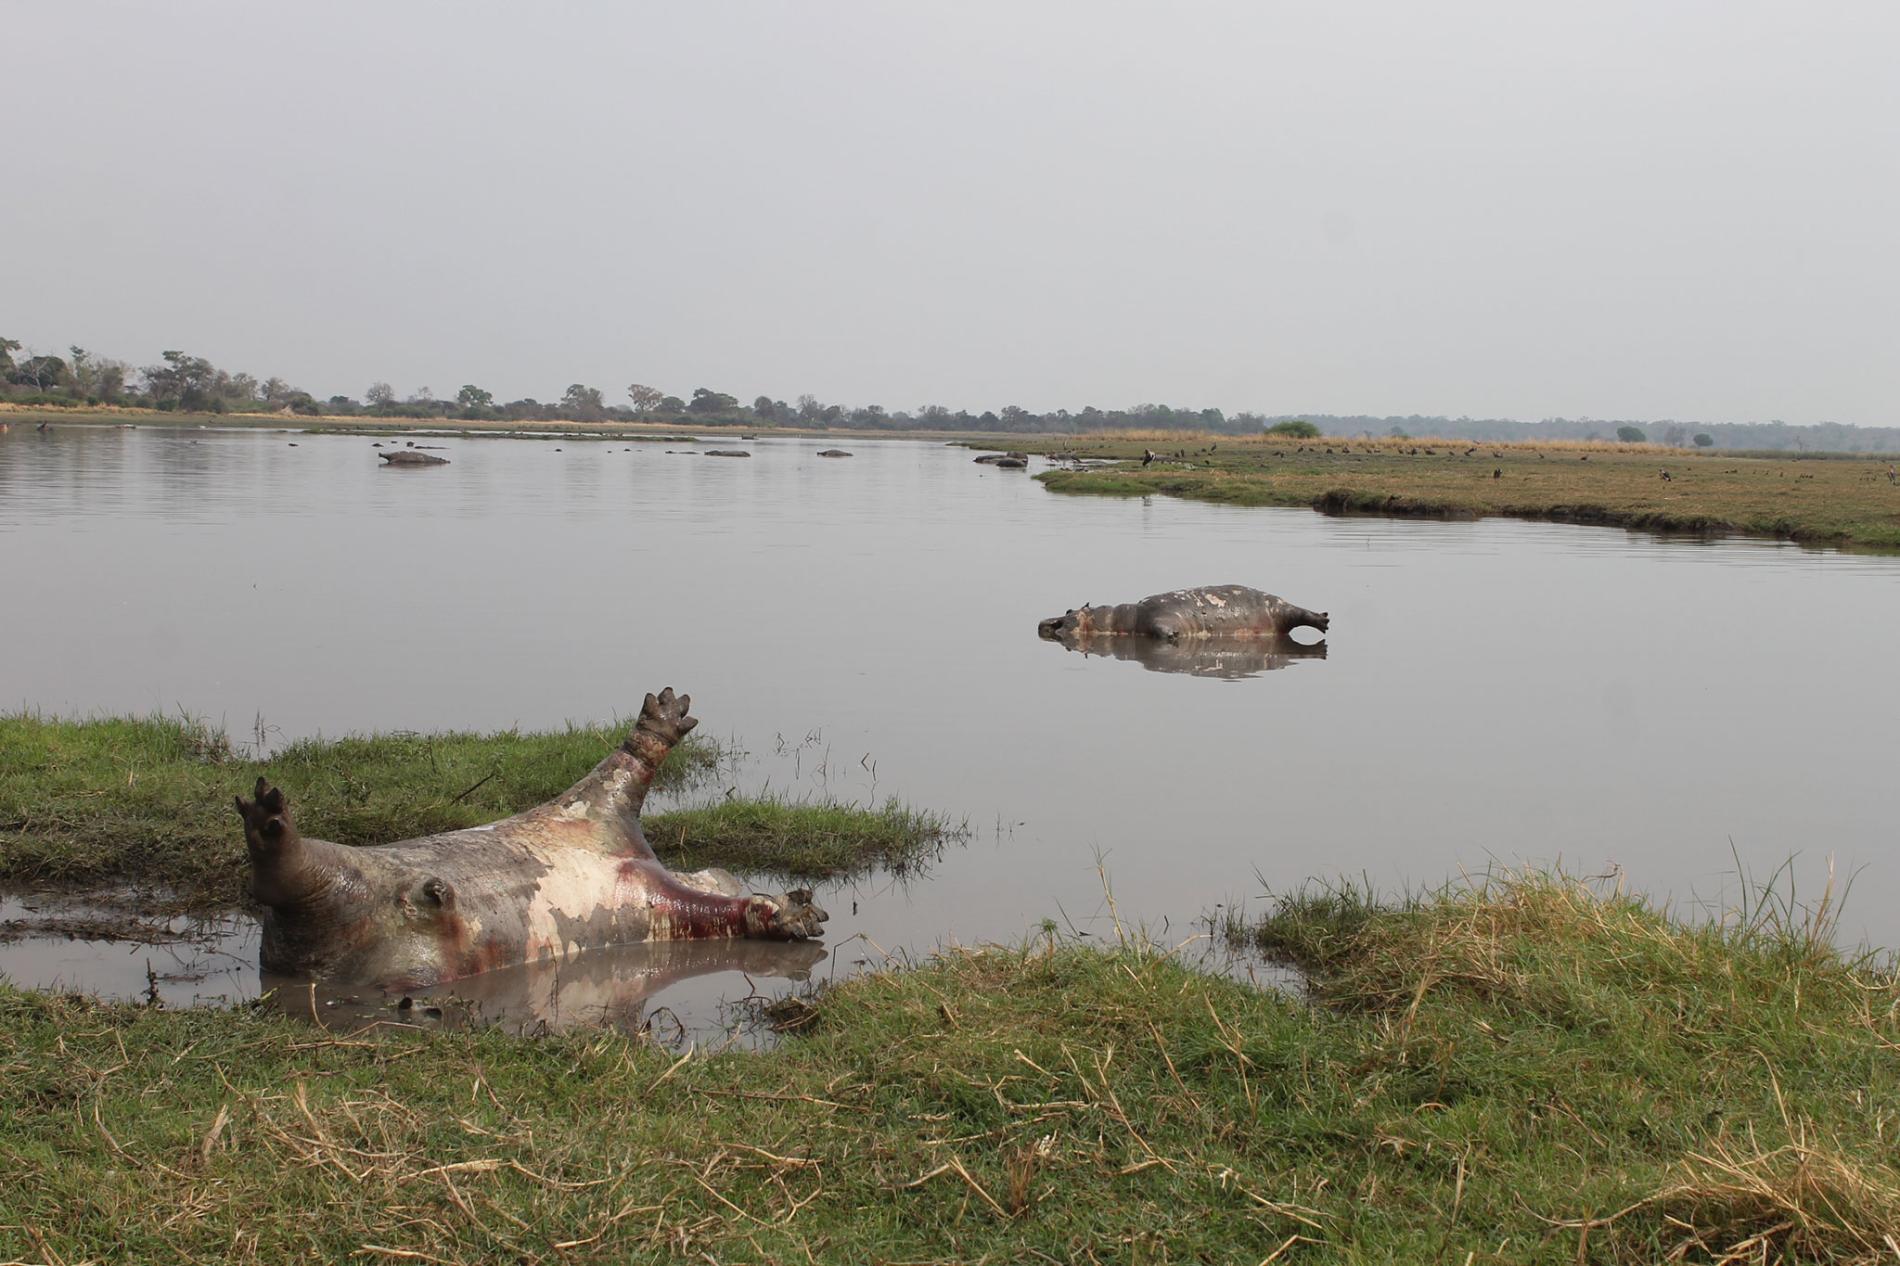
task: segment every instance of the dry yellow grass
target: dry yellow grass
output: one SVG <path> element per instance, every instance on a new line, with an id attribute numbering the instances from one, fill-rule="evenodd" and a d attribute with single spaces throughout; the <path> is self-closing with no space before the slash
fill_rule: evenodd
<path id="1" fill-rule="evenodd" d="M 1115 436 L 1012 441 L 1029 451 L 1116 460 L 1116 467 L 1049 471 L 1039 476 L 1052 491 L 1120 495 L 1164 494 L 1238 505 L 1308 506 L 1330 512 L 1454 518 L 1494 515 L 1713 535 L 1737 533 L 1856 548 L 1900 550 L 1900 478 L 1887 458 L 1742 456 L 1710 450 L 1577 442 L 1508 444 L 1409 438 L 1366 439 L 1200 436 L 1134 432 Z"/>

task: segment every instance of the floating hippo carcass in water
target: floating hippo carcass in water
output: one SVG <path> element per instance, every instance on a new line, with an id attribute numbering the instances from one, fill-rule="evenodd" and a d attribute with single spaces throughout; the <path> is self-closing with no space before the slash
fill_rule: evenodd
<path id="1" fill-rule="evenodd" d="M 624 744 L 565 792 L 542 805 L 500 822 L 382 846 L 350 847 L 299 835 L 283 792 L 259 778 L 252 801 L 237 798 L 252 868 L 251 893 L 264 907 L 260 959 L 265 972 L 412 988 L 447 981 L 510 964 L 560 958 L 596 946 L 651 940 L 735 937 L 794 940 L 816 936 L 827 916 L 802 889 L 781 898 L 748 893 L 724 870 L 675 875 L 659 862 L 642 833 L 639 815 L 648 788 L 666 755 L 694 725 L 687 695 L 647 695 L 639 720 Z"/>
<path id="2" fill-rule="evenodd" d="M 384 451 L 378 455 L 389 466 L 411 466 L 416 467 L 449 464 L 449 459 L 410 449 Z"/>
<path id="3" fill-rule="evenodd" d="M 1039 622 L 1039 636 L 1051 640 L 1117 635 L 1155 638 L 1169 641 L 1203 637 L 1239 638 L 1286 637 L 1296 628 L 1313 628 L 1324 634 L 1330 625 L 1327 613 L 1314 613 L 1270 594 L 1241 585 L 1221 585 L 1177 590 L 1147 597 L 1137 602 L 1106 606 L 1085 606 Z"/>

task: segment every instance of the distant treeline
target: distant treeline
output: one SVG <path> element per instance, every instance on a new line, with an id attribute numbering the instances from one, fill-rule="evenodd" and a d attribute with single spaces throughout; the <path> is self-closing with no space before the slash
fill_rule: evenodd
<path id="1" fill-rule="evenodd" d="M 1248 434 L 1290 422 L 1309 422 L 1329 436 L 1405 435 L 1492 440 L 1603 439 L 1734 448 L 1827 451 L 1900 451 L 1900 428 L 1860 428 L 1831 423 L 1803 426 L 1780 422 L 1731 424 L 1550 418 L 1532 424 L 1506 419 L 1261 414 L 1149 404 L 1117 409 L 1085 408 L 1038 413 L 1013 405 L 976 413 L 930 404 L 910 411 L 826 403 L 807 393 L 790 402 L 760 395 L 746 405 L 736 396 L 701 386 L 683 398 L 637 382 L 624 389 L 625 404 L 589 384 L 571 383 L 554 402 L 526 398 L 503 402 L 478 384 L 464 384 L 452 395 L 438 396 L 426 386 L 401 396 L 386 382 L 371 383 L 360 400 L 343 394 L 320 399 L 280 378 L 228 371 L 181 351 L 164 351 L 159 364 L 137 367 L 72 345 L 65 356 L 25 350 L 18 340 L 0 338 L 0 401 L 64 407 L 125 406 L 188 412 L 277 412 L 308 416 L 350 416 L 473 421 L 674 422 L 698 427 L 785 425 L 900 431 L 918 430 L 1071 433 L 1113 430 L 1146 430 Z"/>

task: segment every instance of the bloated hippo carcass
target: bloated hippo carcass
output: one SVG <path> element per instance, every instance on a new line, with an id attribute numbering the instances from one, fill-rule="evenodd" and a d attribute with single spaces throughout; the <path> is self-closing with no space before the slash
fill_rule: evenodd
<path id="1" fill-rule="evenodd" d="M 1313 628 L 1324 634 L 1329 628 L 1329 615 L 1300 608 L 1276 596 L 1241 585 L 1222 585 L 1177 590 L 1113 606 L 1085 606 L 1039 622 L 1039 636 L 1050 641 L 1118 635 L 1156 638 L 1172 642 L 1187 638 L 1214 637 L 1231 638 L 1286 637 L 1296 628 Z"/>
<path id="2" fill-rule="evenodd" d="M 744 937 L 792 941 L 816 936 L 827 916 L 802 889 L 781 898 L 746 893 L 731 875 L 717 870 L 675 875 L 659 862 L 642 833 L 639 817 L 645 794 L 665 756 L 697 722 L 688 713 L 690 699 L 669 689 L 648 697 L 629 738 L 576 785 L 543 805 L 499 822 L 382 846 L 350 847 L 299 835 L 283 792 L 259 778 L 251 801 L 237 798 L 252 867 L 251 893 L 264 907 L 260 959 L 265 972 L 411 988 L 444 982 L 505 965 L 559 958 L 595 946 L 650 940 Z"/>

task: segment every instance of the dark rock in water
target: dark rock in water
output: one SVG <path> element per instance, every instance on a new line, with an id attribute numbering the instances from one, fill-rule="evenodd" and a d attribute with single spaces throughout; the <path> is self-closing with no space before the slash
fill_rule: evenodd
<path id="1" fill-rule="evenodd" d="M 752 455 L 746 450 L 708 450 L 703 455 L 711 457 L 725 457 L 748 458 Z"/>
<path id="2" fill-rule="evenodd" d="M 424 466 L 448 464 L 448 459 L 408 449 L 380 453 L 379 456 L 390 466 Z"/>
<path id="3" fill-rule="evenodd" d="M 818 451 L 816 455 L 821 457 L 832 458 L 847 458 L 854 455 L 850 452 L 838 449 L 828 449 Z"/>

